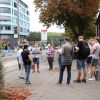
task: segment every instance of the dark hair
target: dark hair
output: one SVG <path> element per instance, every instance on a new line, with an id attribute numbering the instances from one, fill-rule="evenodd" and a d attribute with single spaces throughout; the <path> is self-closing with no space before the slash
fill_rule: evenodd
<path id="1" fill-rule="evenodd" d="M 24 45 L 24 49 L 27 49 L 28 47 L 28 45 Z"/>
<path id="2" fill-rule="evenodd" d="M 67 36 L 63 39 L 66 41 L 70 42 L 70 37 Z"/>

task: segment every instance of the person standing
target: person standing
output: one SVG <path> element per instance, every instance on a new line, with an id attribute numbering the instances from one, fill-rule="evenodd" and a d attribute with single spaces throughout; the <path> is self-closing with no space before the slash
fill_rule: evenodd
<path id="1" fill-rule="evenodd" d="M 40 73 L 39 68 L 39 59 L 41 52 L 39 47 L 38 44 L 35 44 L 34 48 L 32 49 L 33 59 L 34 65 L 37 64 L 37 72 Z M 31 66 L 33 67 L 33 72 L 35 72 L 35 66 Z"/>
<path id="2" fill-rule="evenodd" d="M 21 45 L 19 45 L 19 48 L 17 52 L 17 58 L 19 69 L 19 79 L 24 79 L 23 74 L 23 62 L 21 54 L 23 52 L 23 48 L 22 50 L 23 46 Z"/>
<path id="3" fill-rule="evenodd" d="M 68 73 L 67 79 L 67 83 L 65 84 L 70 84 L 71 76 L 71 72 L 72 58 L 72 47 L 70 43 L 70 38 L 69 37 L 65 37 L 64 40 L 65 43 L 63 44 L 62 48 L 61 59 L 61 63 L 62 65 L 60 69 L 59 78 L 58 84 L 60 84 L 61 86 L 63 78 L 63 73 L 66 67 L 67 67 L 67 75 Z"/>
<path id="4" fill-rule="evenodd" d="M 87 57 L 86 58 L 87 55 L 83 54 L 88 51 L 83 48 L 84 42 L 85 44 L 84 37 L 83 36 L 79 36 L 78 39 L 78 44 L 76 48 L 77 54 L 77 65 L 78 75 L 76 80 L 74 80 L 75 83 L 79 83 L 83 82 L 86 83 L 86 70 L 85 61 Z M 83 69 L 83 76 L 84 76 L 81 82 L 81 77 L 82 71 Z M 88 44 L 87 43 L 87 45 L 88 45 Z"/>
<path id="5" fill-rule="evenodd" d="M 46 54 L 47 54 L 47 58 L 49 66 L 49 70 L 53 70 L 53 66 L 54 58 L 54 51 L 53 47 L 49 44 L 48 43 L 48 48 Z"/>
<path id="6" fill-rule="evenodd" d="M 29 85 L 30 83 L 31 85 L 30 79 L 30 77 L 29 79 L 30 75 L 31 65 L 34 65 L 32 58 L 32 55 L 31 57 L 30 53 L 28 49 L 28 45 L 24 45 L 24 49 L 22 53 L 21 53 L 24 65 L 25 69 L 26 76 L 26 80 L 25 84 Z"/>
<path id="7" fill-rule="evenodd" d="M 98 39 L 96 37 L 96 40 L 95 38 L 93 42 L 92 40 L 93 49 L 93 53 L 92 66 L 94 69 L 94 76 L 88 80 L 98 80 L 98 74 L 97 76 L 99 67 L 98 64 L 98 62 L 100 58 L 100 45 Z"/>

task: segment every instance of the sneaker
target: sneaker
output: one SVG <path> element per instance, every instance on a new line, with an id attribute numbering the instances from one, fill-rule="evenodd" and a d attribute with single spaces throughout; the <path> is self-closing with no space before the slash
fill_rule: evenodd
<path id="1" fill-rule="evenodd" d="M 36 71 L 39 73 L 40 73 L 40 71 Z"/>
<path id="2" fill-rule="evenodd" d="M 88 80 L 95 80 L 95 77 L 93 77 Z"/>
<path id="3" fill-rule="evenodd" d="M 75 83 L 81 83 L 81 80 L 77 80 L 79 79 L 72 81 Z"/>
<path id="4" fill-rule="evenodd" d="M 86 79 L 83 79 L 82 82 L 86 83 Z"/>
<path id="5" fill-rule="evenodd" d="M 63 83 L 57 82 L 57 85 L 61 86 L 62 84 Z"/>

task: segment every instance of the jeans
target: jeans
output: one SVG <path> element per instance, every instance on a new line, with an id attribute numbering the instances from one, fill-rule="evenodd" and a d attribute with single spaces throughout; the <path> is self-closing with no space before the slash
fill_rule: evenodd
<path id="1" fill-rule="evenodd" d="M 49 66 L 49 69 L 53 69 L 53 57 L 47 57 L 48 62 Z"/>
<path id="2" fill-rule="evenodd" d="M 77 60 L 77 69 L 79 70 L 83 68 L 84 70 L 86 68 L 85 64 L 85 60 Z"/>
<path id="3" fill-rule="evenodd" d="M 26 78 L 26 83 L 31 80 L 29 80 L 30 73 L 31 65 L 23 65 L 25 66 Z"/>
<path id="4" fill-rule="evenodd" d="M 70 84 L 71 76 L 71 65 L 62 65 L 62 67 L 60 68 L 59 81 L 60 85 L 61 84 L 63 79 L 63 73 L 66 67 L 67 67 L 67 84 Z"/>
<path id="5" fill-rule="evenodd" d="M 58 60 L 59 68 L 61 68 L 61 54 L 58 55 Z"/>

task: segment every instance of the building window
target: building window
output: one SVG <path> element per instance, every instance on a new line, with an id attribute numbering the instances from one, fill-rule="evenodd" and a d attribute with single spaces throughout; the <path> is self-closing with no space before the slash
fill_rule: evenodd
<path id="1" fill-rule="evenodd" d="M 14 7 L 17 8 L 17 4 L 18 3 L 14 2 Z"/>
<path id="2" fill-rule="evenodd" d="M 11 13 L 11 9 L 9 8 L 4 7 L 0 7 L 0 13 Z"/>
<path id="3" fill-rule="evenodd" d="M 18 16 L 17 15 L 17 11 L 15 10 L 14 10 L 14 15 Z"/>
<path id="4" fill-rule="evenodd" d="M 0 16 L 0 22 L 3 21 L 7 21 L 11 22 L 11 17 L 9 16 Z"/>
<path id="5" fill-rule="evenodd" d="M 11 0 L 0 0 L 0 4 L 5 4 L 10 5 L 11 4 Z"/>
<path id="6" fill-rule="evenodd" d="M 0 26 L 0 30 L 3 30 L 3 26 Z"/>
<path id="7" fill-rule="evenodd" d="M 29 12 L 27 10 L 27 15 L 29 15 Z"/>
<path id="8" fill-rule="evenodd" d="M 11 26 L 5 26 L 6 31 L 7 30 L 11 30 Z"/>

